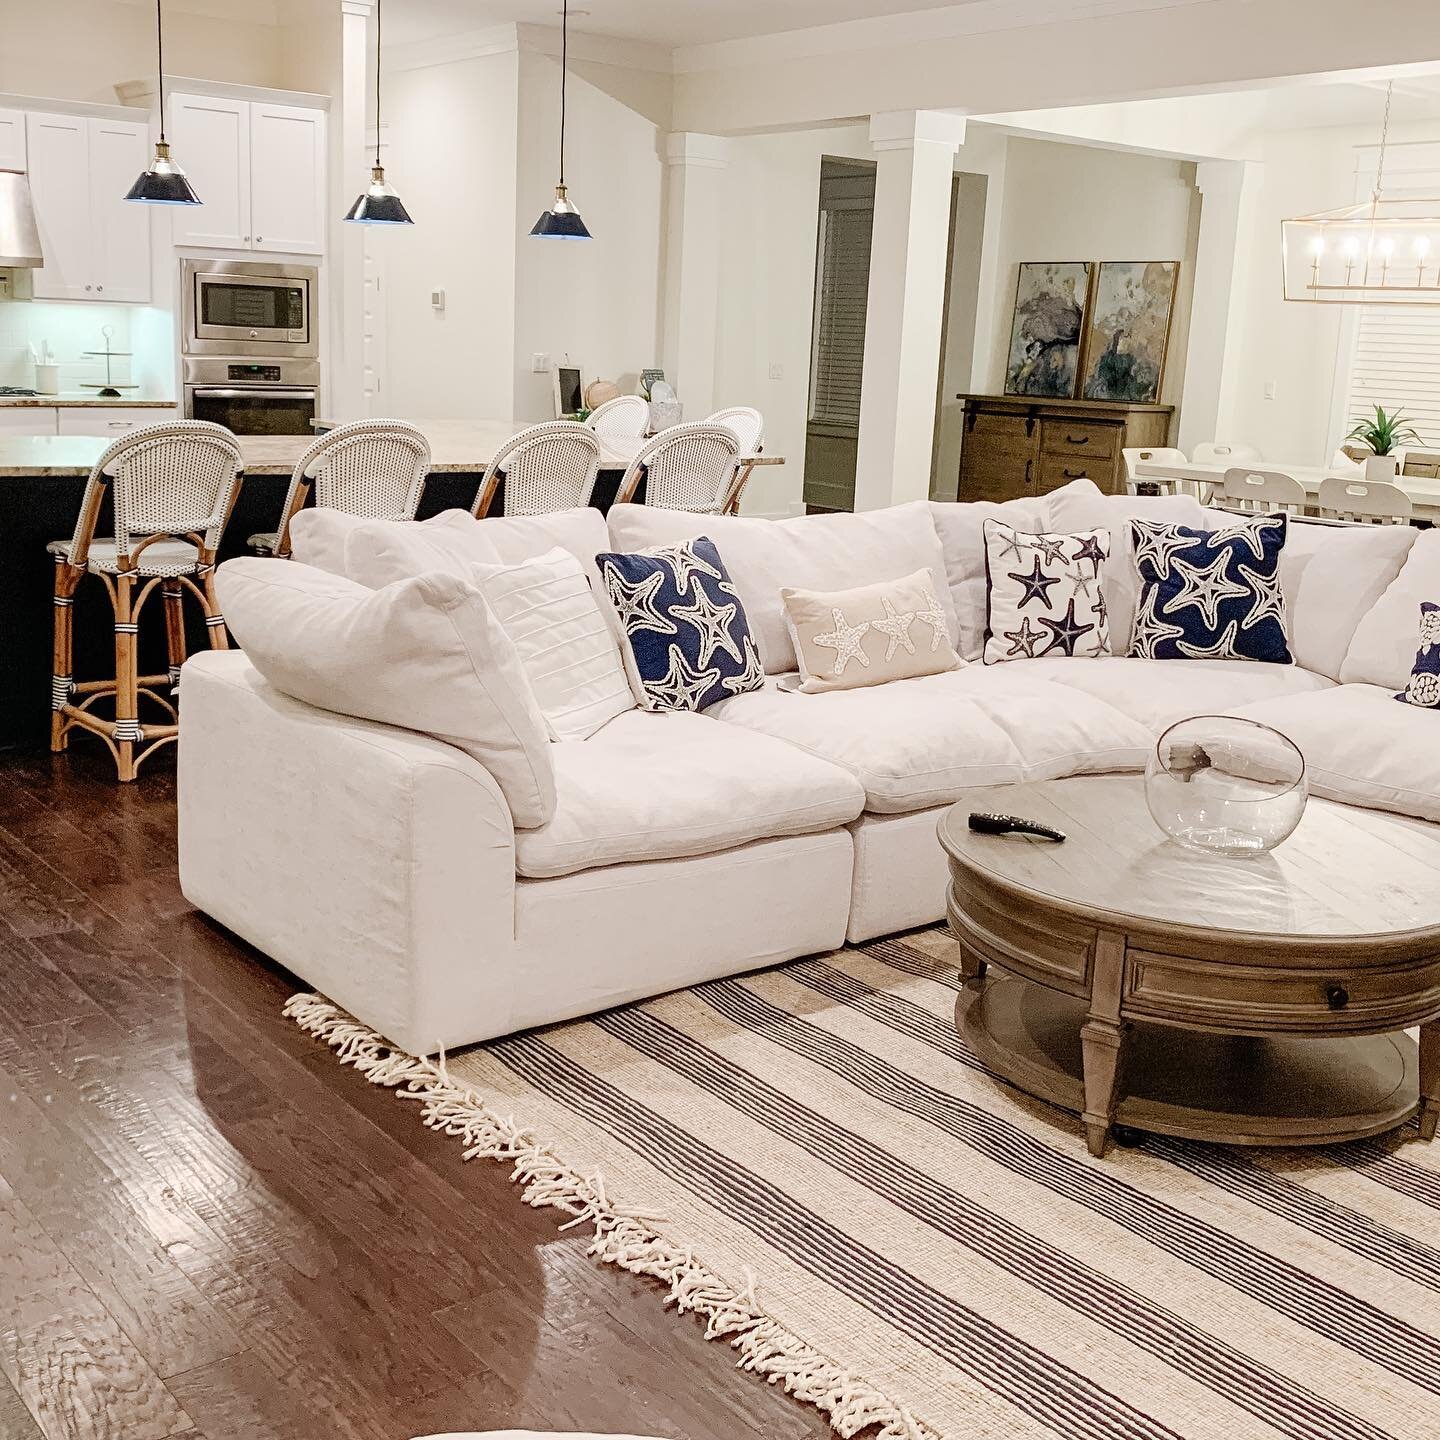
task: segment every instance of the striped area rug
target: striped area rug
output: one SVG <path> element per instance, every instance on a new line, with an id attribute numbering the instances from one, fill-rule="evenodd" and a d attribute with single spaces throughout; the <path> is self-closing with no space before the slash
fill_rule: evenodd
<path id="1" fill-rule="evenodd" d="M 748 1366 L 826 1411 L 836 1431 L 916 1440 L 1033 1437 L 1096 1440 L 1413 1440 L 1440 1435 L 1440 1146 L 1397 1137 L 1318 1152 L 1242 1151 L 1148 1137 L 1141 1148 L 1089 1158 L 1078 1122 L 992 1080 L 955 1033 L 956 951 L 939 929 L 725 981 L 452 1055 L 443 1065 L 401 1055 L 317 996 L 295 996 L 287 1012 L 373 1080 L 414 1101 L 426 1124 L 454 1135 L 469 1153 L 508 1162 L 531 1205 L 550 1205 L 593 1226 L 596 1257 L 658 1279 L 681 1310 L 698 1311 Z"/>

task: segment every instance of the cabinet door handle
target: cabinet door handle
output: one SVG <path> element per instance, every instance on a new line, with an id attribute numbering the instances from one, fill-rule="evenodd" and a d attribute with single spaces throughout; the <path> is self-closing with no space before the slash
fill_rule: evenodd
<path id="1" fill-rule="evenodd" d="M 1025 483 L 1029 484 L 1033 483 L 1033 459 L 1027 459 L 1025 471 Z"/>
<path id="2" fill-rule="evenodd" d="M 255 244 L 263 243 L 263 237 L 258 235 L 255 238 Z"/>
<path id="3" fill-rule="evenodd" d="M 84 288 L 87 292 L 92 290 L 92 285 L 87 283 Z"/>
<path id="4" fill-rule="evenodd" d="M 1348 990 L 1342 985 L 1333 984 L 1326 987 L 1326 997 L 1328 1006 L 1332 1010 L 1342 1010 L 1348 1005 L 1350 998 Z"/>
<path id="5" fill-rule="evenodd" d="M 1090 436 L 1076 437 L 1072 435 L 1066 434 L 1066 444 L 1079 445 L 1089 443 Z"/>
<path id="6" fill-rule="evenodd" d="M 96 288 L 97 292 L 103 292 L 104 289 L 104 285 L 97 285 Z"/>
<path id="7" fill-rule="evenodd" d="M 1072 471 L 1067 467 L 1062 467 L 1063 476 L 1067 479 L 1071 479 L 1084 478 L 1086 473 L 1084 470 L 1076 471 Z"/>
<path id="8" fill-rule="evenodd" d="M 133 422 L 121 420 L 112 420 L 107 422 L 107 428 L 118 429 L 130 429 Z"/>

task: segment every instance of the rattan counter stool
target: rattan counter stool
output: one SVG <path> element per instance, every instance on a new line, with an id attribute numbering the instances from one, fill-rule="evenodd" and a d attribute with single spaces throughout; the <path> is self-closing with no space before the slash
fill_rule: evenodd
<path id="1" fill-rule="evenodd" d="M 236 437 L 223 427 L 206 422 L 180 421 L 139 428 L 112 444 L 97 461 L 88 480 L 74 535 L 46 546 L 55 559 L 51 750 L 64 751 L 73 728 L 99 735 L 112 752 L 121 782 L 133 780 L 142 761 L 178 735 L 178 715 L 171 696 L 185 655 L 183 598 L 188 591 L 203 608 L 211 648 L 229 647 L 213 584 L 214 559 L 240 484 L 243 458 Z M 73 599 L 82 578 L 96 575 L 108 593 L 114 618 L 115 678 L 77 682 L 73 678 Z M 142 609 L 158 586 L 164 601 L 169 663 L 167 674 L 138 674 L 138 631 Z M 95 530 L 107 489 L 113 493 L 115 538 L 96 539 Z M 167 716 L 165 723 L 140 723 L 139 699 L 151 700 Z M 91 708 L 105 697 L 114 697 L 114 718 L 103 718 Z"/>

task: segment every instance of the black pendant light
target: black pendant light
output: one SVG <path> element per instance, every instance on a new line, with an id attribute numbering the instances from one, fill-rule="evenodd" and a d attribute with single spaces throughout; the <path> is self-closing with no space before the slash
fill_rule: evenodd
<path id="1" fill-rule="evenodd" d="M 156 0 L 156 24 L 159 97 L 159 135 L 150 167 L 139 176 L 126 195 L 125 200 L 144 203 L 174 205 L 198 205 L 202 203 L 191 186 L 183 170 L 172 160 L 164 129 L 164 103 L 163 20 L 161 12 L 161 0 Z"/>
<path id="2" fill-rule="evenodd" d="M 380 124 L 381 118 L 381 61 L 380 57 L 381 25 L 381 6 L 378 0 L 376 4 L 375 115 L 376 149 L 370 184 L 357 198 L 343 218 L 350 223 L 381 225 L 410 225 L 414 223 L 401 200 L 387 182 L 381 160 Z"/>
<path id="3" fill-rule="evenodd" d="M 562 68 L 559 157 L 559 182 L 556 187 L 556 197 L 551 207 L 542 213 L 530 232 L 531 236 L 547 238 L 590 239 L 591 235 L 578 212 L 568 199 L 564 176 L 566 97 L 566 86 L 568 75 L 568 0 L 563 0 L 562 17 Z"/>

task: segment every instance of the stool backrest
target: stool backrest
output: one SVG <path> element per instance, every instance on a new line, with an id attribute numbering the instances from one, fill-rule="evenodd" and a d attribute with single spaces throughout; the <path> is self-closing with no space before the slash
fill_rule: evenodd
<path id="1" fill-rule="evenodd" d="M 1371 482 L 1359 478 L 1329 477 L 1321 482 L 1319 493 L 1319 509 L 1321 517 L 1384 524 L 1408 524 L 1413 516 L 1413 502 L 1410 495 L 1391 482 Z"/>
<path id="2" fill-rule="evenodd" d="M 1293 477 L 1282 472 L 1242 467 L 1227 468 L 1221 489 L 1222 496 L 1237 508 L 1261 511 L 1283 510 L 1298 513 L 1303 512 L 1308 499 L 1305 487 Z"/>
<path id="3" fill-rule="evenodd" d="M 764 435 L 764 420 L 761 412 L 751 407 L 728 407 L 715 412 L 708 417 L 705 423 L 723 425 L 736 432 L 742 455 L 752 455 L 760 453 Z"/>
<path id="4" fill-rule="evenodd" d="M 154 535 L 199 535 L 203 554 L 213 555 L 234 502 L 244 466 L 238 439 L 223 426 L 201 421 L 174 421 L 135 429 L 109 446 L 92 468 L 73 539 L 70 561 L 79 566 L 85 564 L 106 487 L 112 489 L 117 556 L 129 557 L 135 541 Z"/>
<path id="5" fill-rule="evenodd" d="M 602 447 L 594 431 L 581 421 L 556 421 L 532 426 L 513 437 L 492 460 L 485 473 L 471 513 L 482 519 L 491 508 L 502 474 L 505 480 L 504 513 L 508 516 L 544 514 L 589 504 L 598 470 Z"/>
<path id="6" fill-rule="evenodd" d="M 1133 486 L 1137 481 L 1135 466 L 1140 463 L 1166 463 L 1184 466 L 1187 462 L 1183 451 L 1172 447 L 1122 447 L 1122 455 L 1128 484 Z M 1145 484 L 1155 484 L 1160 487 L 1170 486 L 1172 491 L 1175 483 L 1173 477 L 1159 477 L 1147 476 L 1142 478 Z"/>
<path id="7" fill-rule="evenodd" d="M 1198 443 L 1191 452 L 1193 463 L 1200 464 L 1232 465 L 1259 463 L 1263 458 L 1258 449 L 1250 445 L 1213 441 Z"/>
<path id="8" fill-rule="evenodd" d="M 676 425 L 655 436 L 637 454 L 625 472 L 616 493 L 617 504 L 632 501 L 643 475 L 646 482 L 646 505 L 705 513 L 720 513 L 729 491 L 741 446 L 735 431 L 727 426 L 700 422 Z"/>
<path id="9" fill-rule="evenodd" d="M 622 395 L 604 403 L 595 409 L 584 423 L 597 434 L 631 437 L 642 437 L 648 428 L 650 411 L 649 402 L 639 395 Z"/>

